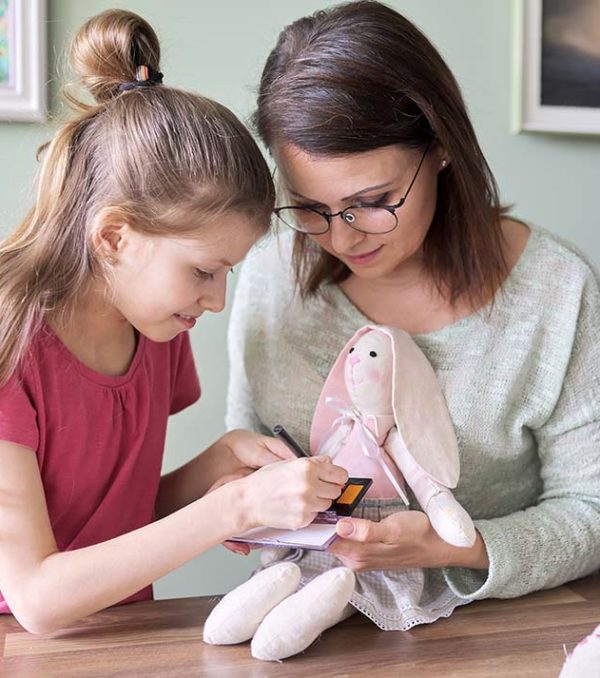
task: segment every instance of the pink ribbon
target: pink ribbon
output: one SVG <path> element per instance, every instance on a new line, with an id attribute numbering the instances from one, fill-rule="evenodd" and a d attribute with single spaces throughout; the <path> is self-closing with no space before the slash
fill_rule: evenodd
<path id="1" fill-rule="evenodd" d="M 339 414 L 332 424 L 330 434 L 318 448 L 318 455 L 335 433 L 343 427 L 346 429 L 333 450 L 327 454 L 333 459 L 344 445 L 354 425 L 358 425 L 360 446 L 364 455 L 371 459 L 375 459 L 398 494 L 408 506 L 409 503 L 405 493 L 399 485 L 383 456 L 382 449 L 375 436 L 365 423 L 362 414 L 356 407 L 348 405 L 344 400 L 338 397 L 326 397 L 325 404 Z"/>

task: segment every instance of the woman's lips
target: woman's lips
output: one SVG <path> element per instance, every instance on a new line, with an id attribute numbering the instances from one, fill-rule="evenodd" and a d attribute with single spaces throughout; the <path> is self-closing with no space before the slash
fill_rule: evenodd
<path id="1" fill-rule="evenodd" d="M 361 255 L 345 255 L 345 257 L 351 264 L 356 265 L 364 265 L 372 262 L 379 253 L 383 247 L 383 244 L 376 249 Z"/>

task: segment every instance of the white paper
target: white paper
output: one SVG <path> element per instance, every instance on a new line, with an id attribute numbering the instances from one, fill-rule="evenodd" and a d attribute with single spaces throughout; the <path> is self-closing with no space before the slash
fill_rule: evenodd
<path id="1" fill-rule="evenodd" d="M 296 530 L 287 530 L 264 527 L 254 528 L 230 540 L 234 541 L 279 546 L 293 546 L 319 550 L 326 548 L 336 535 L 336 528 L 335 524 L 312 523 L 306 527 Z"/>

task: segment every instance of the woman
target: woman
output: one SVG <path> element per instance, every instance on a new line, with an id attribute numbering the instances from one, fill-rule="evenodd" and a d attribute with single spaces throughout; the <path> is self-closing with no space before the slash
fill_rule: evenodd
<path id="1" fill-rule="evenodd" d="M 341 348 L 360 326 L 374 322 L 407 330 L 432 363 L 447 400 L 460 445 L 461 479 L 454 495 L 475 520 L 477 539 L 473 548 L 455 548 L 441 541 L 420 511 L 403 511 L 401 503 L 366 501 L 362 518 L 339 522 L 340 539 L 325 554 L 295 553 L 305 581 L 341 562 L 359 573 L 351 604 L 384 629 L 403 629 L 449 615 L 456 606 L 481 598 L 518 596 L 583 576 L 600 566 L 600 354 L 597 338 L 600 327 L 600 296 L 597 275 L 580 255 L 552 235 L 509 218 L 500 203 L 494 179 L 481 152 L 455 80 L 435 48 L 415 26 L 387 6 L 369 1 L 345 4 L 299 20 L 285 28 L 264 66 L 254 124 L 277 164 L 277 176 L 285 196 L 275 212 L 288 231 L 248 260 L 239 281 L 230 329 L 231 371 L 227 425 L 265 431 L 281 421 L 307 447 L 311 419 L 324 379 Z"/>

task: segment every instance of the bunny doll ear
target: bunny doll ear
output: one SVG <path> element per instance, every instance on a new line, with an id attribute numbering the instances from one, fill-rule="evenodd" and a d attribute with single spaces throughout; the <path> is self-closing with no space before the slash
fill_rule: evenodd
<path id="1" fill-rule="evenodd" d="M 388 327 L 377 328 L 388 335 L 392 344 L 394 369 L 393 388 L 393 410 L 397 428 L 407 449 L 420 467 L 432 478 L 448 488 L 455 488 L 458 481 L 460 469 L 457 439 L 444 396 L 439 385 L 434 371 L 428 360 L 409 335 L 401 330 Z"/>

